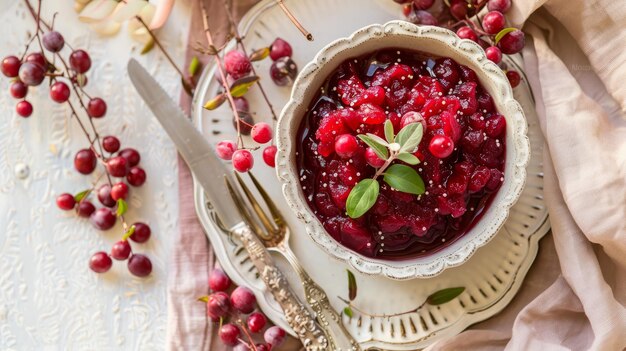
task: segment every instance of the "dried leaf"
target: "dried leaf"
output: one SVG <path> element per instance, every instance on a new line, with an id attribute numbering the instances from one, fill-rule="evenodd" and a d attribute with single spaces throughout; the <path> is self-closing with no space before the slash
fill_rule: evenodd
<path id="1" fill-rule="evenodd" d="M 223 104 L 226 100 L 226 94 L 222 93 L 216 96 L 212 99 L 206 102 L 204 106 L 203 107 L 208 110 L 213 110 L 217 108 Z"/>
<path id="2" fill-rule="evenodd" d="M 449 288 L 440 290 L 430 295 L 426 300 L 428 304 L 433 305 L 438 305 L 446 303 L 452 300 L 460 295 L 465 289 L 465 287 L 455 287 L 453 288 Z"/>
<path id="3" fill-rule="evenodd" d="M 85 6 L 83 10 L 80 13 L 78 17 L 80 21 L 88 23 L 98 22 L 106 18 L 114 11 L 118 4 L 118 2 L 114 0 L 94 0 Z"/>
<path id="4" fill-rule="evenodd" d="M 349 296 L 349 300 L 352 301 L 356 298 L 357 294 L 357 285 L 356 280 L 354 275 L 350 270 L 346 270 L 348 275 L 348 280 Z"/>
<path id="5" fill-rule="evenodd" d="M 147 43 L 146 43 L 142 49 L 140 54 L 143 55 L 147 53 L 153 49 L 155 45 L 155 42 L 153 38 L 151 36 L 150 38 Z"/>
<path id="6" fill-rule="evenodd" d="M 219 51 L 214 45 L 210 45 L 205 51 L 206 54 L 209 55 L 216 55 L 220 52 Z"/>
<path id="7" fill-rule="evenodd" d="M 240 97 L 246 94 L 253 85 L 258 82 L 260 78 L 257 76 L 247 76 L 237 80 L 232 84 L 230 88 L 230 92 L 233 97 Z"/>
<path id="8" fill-rule="evenodd" d="M 181 77 L 181 83 L 183 87 L 184 90 L 188 95 L 193 96 L 193 88 L 185 79 Z"/>
<path id="9" fill-rule="evenodd" d="M 250 61 L 254 62 L 263 60 L 269 56 L 270 52 L 270 48 L 268 47 L 264 47 L 253 52 L 250 56 Z"/>

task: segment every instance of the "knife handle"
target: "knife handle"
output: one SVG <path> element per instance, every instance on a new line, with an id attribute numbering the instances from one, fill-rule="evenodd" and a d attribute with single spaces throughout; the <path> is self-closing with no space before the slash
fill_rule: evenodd
<path id="1" fill-rule="evenodd" d="M 303 344 L 306 350 L 311 351 L 323 351 L 330 350 L 330 343 L 326 335 L 317 323 L 312 315 L 309 311 L 298 299 L 290 287 L 288 282 L 275 264 L 272 257 L 248 225 L 242 223 L 231 230 L 234 236 L 240 239 L 263 280 L 275 299 L 281 307 L 289 324 Z"/>

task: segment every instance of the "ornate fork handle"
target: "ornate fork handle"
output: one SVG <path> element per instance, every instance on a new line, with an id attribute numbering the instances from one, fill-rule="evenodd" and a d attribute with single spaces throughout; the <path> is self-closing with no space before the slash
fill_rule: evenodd
<path id="1" fill-rule="evenodd" d="M 339 314 L 333 308 L 329 301 L 328 297 L 322 288 L 316 283 L 313 280 L 303 268 L 288 244 L 285 240 L 284 242 L 273 248 L 283 255 L 298 274 L 302 282 L 307 302 L 316 313 L 316 318 L 321 326 L 330 338 L 333 345 L 333 350 L 360 350 L 359 344 L 354 340 L 346 329 Z M 336 329 L 331 328 L 331 323 L 335 323 Z"/>
<path id="2" fill-rule="evenodd" d="M 287 321 L 296 333 L 307 350 L 312 351 L 322 351 L 331 350 L 329 340 L 324 332 L 317 323 L 309 311 L 298 299 L 289 286 L 288 282 L 273 261 L 272 257 L 257 237 L 247 225 L 243 224 L 233 228 L 232 233 L 235 237 L 239 238 L 248 252 L 253 263 L 270 291 L 283 310 L 285 314 Z"/>

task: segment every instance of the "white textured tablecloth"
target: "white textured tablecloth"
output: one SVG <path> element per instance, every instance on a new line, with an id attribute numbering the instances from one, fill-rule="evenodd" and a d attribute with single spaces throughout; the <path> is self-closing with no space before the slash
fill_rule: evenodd
<path id="1" fill-rule="evenodd" d="M 43 16 L 48 19 L 57 11 L 56 26 L 73 48 L 84 48 L 90 53 L 93 63 L 86 89 L 91 95 L 104 97 L 108 104 L 107 117 L 95 121 L 103 135 L 112 134 L 119 136 L 123 145 L 139 149 L 142 157 L 141 166 L 147 170 L 148 179 L 143 188 L 131 188 L 129 221 L 144 220 L 154 231 L 149 243 L 133 245 L 134 251 L 145 252 L 152 260 L 154 268 L 151 278 L 138 280 L 129 274 L 124 263 L 114 262 L 114 268 L 102 276 L 89 271 L 87 264 L 92 252 L 109 249 L 122 236 L 120 224 L 108 232 L 98 232 L 85 220 L 57 209 L 54 202 L 56 195 L 65 192 L 74 193 L 89 187 L 95 176 L 82 176 L 73 169 L 73 158 L 76 151 L 86 146 L 84 138 L 75 122 L 70 120 L 67 107 L 50 101 L 45 85 L 29 91 L 27 99 L 33 103 L 35 110 L 29 119 L 19 118 L 14 111 L 15 101 L 8 93 L 9 79 L 0 77 L 0 350 L 161 350 L 165 345 L 167 305 L 166 301 L 167 261 L 178 225 L 177 156 L 173 145 L 134 90 L 125 71 L 126 63 L 130 57 L 135 57 L 154 74 L 175 100 L 179 97 L 179 78 L 157 49 L 144 56 L 139 55 L 142 45 L 132 41 L 124 28 L 116 37 L 104 38 L 92 32 L 86 24 L 79 22 L 73 8 L 73 1 L 44 1 Z M 1 0 L 0 8 L 0 55 L 21 54 L 28 34 L 34 32 L 34 24 L 21 1 Z M 186 47 L 189 8 L 180 3 L 159 35 L 176 61 L 182 64 Z M 27 179 L 17 178 L 14 168 L 26 166 L 30 169 Z"/>

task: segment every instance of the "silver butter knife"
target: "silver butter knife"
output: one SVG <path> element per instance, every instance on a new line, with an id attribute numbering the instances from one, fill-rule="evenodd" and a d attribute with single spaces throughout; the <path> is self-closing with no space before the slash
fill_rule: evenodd
<path id="1" fill-rule="evenodd" d="M 222 178 L 231 178 L 231 171 L 227 170 L 206 139 L 193 125 L 179 107 L 160 86 L 152 76 L 135 60 L 131 59 L 128 64 L 128 72 L 133 85 L 175 144 L 180 154 L 188 165 L 195 179 L 202 187 L 224 226 L 240 239 L 270 292 L 282 308 L 287 320 L 307 350 L 317 351 L 328 350 L 329 340 L 312 315 L 296 296 L 281 272 L 275 264 L 270 254 L 240 215 Z"/>

